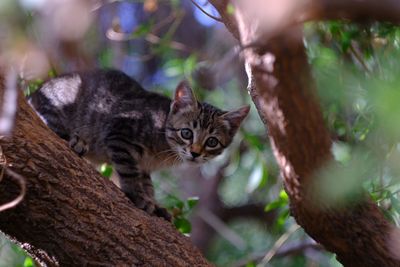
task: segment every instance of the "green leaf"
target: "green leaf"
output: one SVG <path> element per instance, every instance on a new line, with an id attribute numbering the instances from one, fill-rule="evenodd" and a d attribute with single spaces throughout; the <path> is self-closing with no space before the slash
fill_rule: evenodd
<path id="1" fill-rule="evenodd" d="M 351 42 L 353 38 L 353 34 L 350 32 L 343 32 L 342 34 L 341 45 L 342 51 L 345 52 L 348 50 L 351 44 Z"/>
<path id="2" fill-rule="evenodd" d="M 261 151 L 264 149 L 264 143 L 261 139 L 260 141 L 260 137 L 258 136 L 245 131 L 243 131 L 244 138 L 249 144 L 251 146 Z"/>
<path id="3" fill-rule="evenodd" d="M 26 90 L 24 92 L 25 96 L 28 96 L 34 92 L 38 89 L 40 88 L 40 86 L 45 82 L 41 79 L 35 79 L 37 80 L 29 81 L 27 84 Z"/>
<path id="4" fill-rule="evenodd" d="M 177 208 L 181 210 L 184 208 L 184 201 L 183 201 L 177 197 L 173 195 L 168 195 L 165 200 L 165 204 L 164 204 L 167 208 L 171 209 L 173 208 Z"/>
<path id="5" fill-rule="evenodd" d="M 53 78 L 57 76 L 57 74 L 56 70 L 53 68 L 48 71 L 48 76 L 49 78 Z"/>
<path id="6" fill-rule="evenodd" d="M 252 262 L 248 262 L 246 265 L 246 267 L 256 267 L 256 263 L 255 263 L 251 261 Z"/>
<path id="7" fill-rule="evenodd" d="M 279 194 L 279 198 L 277 200 L 273 201 L 266 205 L 267 206 L 263 209 L 267 212 L 278 208 L 285 207 L 287 206 L 289 199 L 288 201 L 288 196 L 286 192 L 283 190 L 281 190 Z"/>
<path id="8" fill-rule="evenodd" d="M 283 209 L 285 210 L 281 211 L 278 217 L 276 225 L 279 228 L 277 229 L 282 229 L 286 221 L 289 216 L 289 209 Z"/>
<path id="9" fill-rule="evenodd" d="M 185 60 L 183 64 L 183 68 L 185 75 L 186 76 L 190 76 L 194 71 L 198 64 L 197 63 L 197 56 L 194 54 L 192 54 Z"/>
<path id="10" fill-rule="evenodd" d="M 186 219 L 181 217 L 174 219 L 174 224 L 175 226 L 181 233 L 186 234 L 190 233 L 191 231 L 191 223 Z"/>
<path id="11" fill-rule="evenodd" d="M 198 203 L 199 199 L 198 197 L 191 197 L 187 199 L 187 201 L 189 209 L 193 209 Z"/>
<path id="12" fill-rule="evenodd" d="M 26 258 L 25 259 L 23 265 L 23 267 L 33 267 L 35 266 L 33 261 L 32 258 L 28 257 Z"/>
<path id="13" fill-rule="evenodd" d="M 105 177 L 110 178 L 112 174 L 113 170 L 112 166 L 105 163 L 101 165 L 100 169 L 100 173 Z"/>
<path id="14" fill-rule="evenodd" d="M 287 204 L 289 199 L 288 196 L 285 190 L 281 190 L 279 194 L 279 198 L 280 200 L 286 202 Z"/>
<path id="15" fill-rule="evenodd" d="M 235 13 L 235 7 L 230 3 L 229 3 L 226 8 L 226 10 L 227 14 L 232 15 Z"/>
<path id="16" fill-rule="evenodd" d="M 174 59 L 167 61 L 167 62 L 164 67 L 164 71 L 166 76 L 169 77 L 175 77 L 184 74 L 184 61 L 181 59 Z"/>
<path id="17" fill-rule="evenodd" d="M 330 33 L 334 35 L 340 33 L 340 31 L 342 31 L 341 27 L 340 22 L 332 21 L 334 22 L 330 22 L 329 21 L 328 26 Z"/>
<path id="18" fill-rule="evenodd" d="M 152 21 L 150 21 L 146 23 L 143 23 L 139 25 L 138 26 L 133 33 L 133 36 L 136 37 L 142 37 L 146 35 L 150 32 L 151 32 L 154 25 L 154 22 Z"/>
<path id="19" fill-rule="evenodd" d="M 100 67 L 105 68 L 110 67 L 112 64 L 113 54 L 111 49 L 104 49 L 100 54 L 98 58 L 98 60 Z"/>
<path id="20" fill-rule="evenodd" d="M 264 209 L 265 212 L 267 212 L 278 208 L 282 206 L 282 202 L 279 200 L 278 200 L 268 203 Z"/>

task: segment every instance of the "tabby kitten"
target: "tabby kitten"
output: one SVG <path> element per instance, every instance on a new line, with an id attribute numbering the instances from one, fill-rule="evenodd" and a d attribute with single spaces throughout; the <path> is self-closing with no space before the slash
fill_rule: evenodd
<path id="1" fill-rule="evenodd" d="M 121 189 L 137 207 L 152 215 L 157 215 L 171 221 L 170 214 L 155 203 L 153 186 L 149 174 L 155 170 L 186 162 L 203 163 L 222 153 L 231 142 L 242 121 L 249 112 L 249 105 L 227 113 L 207 103 L 199 103 L 191 90 L 185 82 L 181 82 L 176 89 L 173 101 L 166 97 L 143 89 L 136 81 L 118 70 L 96 70 L 94 71 L 68 74 L 49 80 L 31 96 L 30 102 L 49 127 L 61 137 L 69 142 L 70 147 L 77 153 L 86 157 L 94 163 L 110 162 L 119 176 Z"/>

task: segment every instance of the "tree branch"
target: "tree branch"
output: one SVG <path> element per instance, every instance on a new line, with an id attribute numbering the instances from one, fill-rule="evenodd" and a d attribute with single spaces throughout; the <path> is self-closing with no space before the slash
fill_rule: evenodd
<path id="1" fill-rule="evenodd" d="M 338 260 L 346 266 L 400 266 L 399 244 L 400 234 L 399 230 L 388 222 L 378 208 L 369 198 L 365 197 L 341 207 L 334 207 L 324 202 L 320 195 L 320 191 L 315 185 L 319 177 L 314 174 L 332 159 L 329 133 L 325 127 L 321 111 L 315 96 L 315 88 L 302 39 L 302 34 L 299 28 L 293 27 L 281 31 L 280 20 L 289 19 L 283 25 L 291 25 L 290 20 L 301 18 L 301 14 L 314 14 L 313 18 L 328 19 L 331 12 L 327 8 L 336 8 L 336 18 L 366 19 L 364 17 L 373 11 L 380 15 L 371 16 L 375 19 L 396 20 L 396 15 L 380 1 L 334 1 L 311 1 L 306 7 L 301 1 L 289 2 L 298 6 L 280 7 L 278 1 L 257 1 L 263 5 L 252 6 L 247 1 L 232 1 L 235 7 L 234 18 L 235 22 L 232 22 L 232 16 L 226 20 L 226 1 L 210 0 L 219 11 L 228 27 L 241 44 L 258 44 L 247 47 L 243 52 L 251 82 L 250 93 L 261 117 L 267 126 L 275 156 L 280 167 L 286 190 L 289 196 L 291 213 L 308 234 L 338 256 Z M 274 9 L 280 12 L 271 23 L 264 23 Z M 382 1 L 398 10 L 397 1 Z M 368 8 L 360 5 L 370 5 Z M 289 13 L 299 11 L 304 13 Z"/>
<path id="2" fill-rule="evenodd" d="M 19 97 L 19 104 L 14 133 L 11 137 L 0 139 L 0 145 L 9 165 L 26 178 L 27 191 L 24 200 L 16 207 L 0 213 L 0 230 L 23 245 L 38 262 L 52 266 L 81 266 L 96 265 L 119 266 L 123 265 L 138 266 L 144 265 L 161 266 L 210 266 L 186 236 L 179 233 L 171 224 L 160 218 L 150 217 L 142 211 L 136 208 L 112 182 L 104 179 L 87 162 L 76 155 L 68 148 L 67 144 L 48 129 L 27 104 L 23 97 Z M 19 194 L 20 188 L 6 175 L 0 186 L 0 203 L 6 202 Z M 3 91 L 5 86 L 0 86 L 0 95 Z"/>
<path id="3" fill-rule="evenodd" d="M 381 0 L 383 1 L 367 0 L 362 1 L 354 0 L 321 0 L 299 1 L 291 1 L 283 2 L 279 0 L 264 1 L 260 0 L 251 2 L 247 2 L 238 0 L 208 0 L 217 9 L 227 28 L 241 44 L 245 48 L 258 46 L 259 47 L 265 46 L 270 40 L 277 36 L 282 32 L 308 21 L 318 21 L 338 19 L 344 19 L 359 22 L 379 21 L 386 22 L 390 22 L 396 24 L 400 24 L 400 3 L 396 0 Z M 243 36 L 239 36 L 240 22 L 238 19 L 238 12 L 244 9 L 253 9 L 250 18 L 252 20 L 256 20 L 258 24 L 254 29 L 247 29 L 251 32 L 258 31 L 257 38 L 248 43 Z M 235 8 L 234 14 L 228 14 L 227 7 L 230 2 Z"/>
<path id="4" fill-rule="evenodd" d="M 390 22 L 396 24 L 400 24 L 400 2 L 396 0 L 378 0 L 380 1 L 370 0 L 359 1 L 357 0 L 313 0 L 307 5 L 308 13 L 307 20 L 322 20 L 343 19 L 347 19 L 353 21 L 381 21 Z"/>

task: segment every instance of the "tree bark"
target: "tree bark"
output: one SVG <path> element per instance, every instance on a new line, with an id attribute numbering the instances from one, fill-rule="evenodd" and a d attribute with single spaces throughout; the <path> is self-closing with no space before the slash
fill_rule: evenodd
<path id="1" fill-rule="evenodd" d="M 327 249 L 337 254 L 338 260 L 346 266 L 400 266 L 400 231 L 388 222 L 375 204 L 367 197 L 363 196 L 357 201 L 338 207 L 325 202 L 316 185 L 319 180 L 317 171 L 333 159 L 330 151 L 331 143 L 328 132 L 325 127 L 321 111 L 315 96 L 315 88 L 302 39 L 302 31 L 298 28 L 292 27 L 277 34 L 280 30 L 262 28 L 270 26 L 260 23 L 260 17 L 255 16 L 261 7 L 250 7 L 247 1 L 231 1 L 235 8 L 234 15 L 228 15 L 226 5 L 228 1 L 210 0 L 219 11 L 228 28 L 236 27 L 232 32 L 239 40 L 243 47 L 243 55 L 247 65 L 250 81 L 250 93 L 260 115 L 267 127 L 271 143 L 284 180 L 285 189 L 289 196 L 291 214 L 307 233 Z M 360 10 L 347 9 L 346 18 L 352 11 L 360 13 Z M 346 1 L 353 4 L 347 7 L 354 6 L 355 1 Z M 366 10 L 372 11 L 364 7 L 362 11 L 366 14 Z M 316 2 L 330 2 L 321 0 Z M 385 1 L 394 4 L 394 1 Z M 309 6 L 311 12 L 313 7 Z"/>
<path id="2" fill-rule="evenodd" d="M 26 178 L 27 192 L 24 201 L 15 208 L 0 213 L 0 230 L 21 244 L 42 265 L 53 266 L 57 265 L 66 266 L 206 266 L 210 265 L 190 242 L 188 238 L 179 233 L 171 224 L 162 219 L 150 216 L 135 207 L 113 183 L 100 176 L 89 163 L 75 155 L 67 146 L 66 142 L 62 140 L 47 128 L 27 104 L 24 98 L 19 97 L 19 108 L 14 131 L 11 137 L 0 139 L 0 145 L 7 160 L 7 167 Z M 6 175 L 0 185 L 0 202 L 4 203 L 12 199 L 19 193 L 19 188 Z M 0 85 L 0 95 L 4 88 Z"/>

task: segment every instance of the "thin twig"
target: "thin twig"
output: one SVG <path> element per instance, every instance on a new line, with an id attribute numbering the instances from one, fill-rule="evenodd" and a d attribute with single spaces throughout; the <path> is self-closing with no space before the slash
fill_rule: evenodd
<path id="1" fill-rule="evenodd" d="M 282 246 L 277 252 L 274 256 L 276 258 L 281 258 L 289 256 L 297 255 L 305 252 L 309 250 L 313 250 L 318 251 L 323 250 L 323 247 L 319 244 L 315 243 L 315 241 L 307 242 L 307 241 L 303 243 L 295 242 L 287 244 L 287 247 Z M 232 263 L 232 267 L 242 267 L 246 266 L 250 262 L 257 262 L 261 260 L 265 255 L 266 254 L 255 253 L 242 259 L 233 264 Z"/>
<path id="2" fill-rule="evenodd" d="M 208 210 L 206 209 L 199 209 L 198 213 L 200 217 L 218 233 L 225 239 L 228 241 L 237 248 L 239 249 L 243 249 L 245 247 L 245 243 L 243 239 L 226 225 L 223 221 L 214 214 Z"/>
<path id="3" fill-rule="evenodd" d="M 137 39 L 137 37 L 135 37 L 129 34 L 121 33 L 123 32 L 118 32 L 111 28 L 107 30 L 106 34 L 107 38 L 113 41 L 127 41 Z M 151 33 L 150 33 L 145 36 L 145 40 L 152 44 L 160 44 L 162 41 L 162 39 L 156 35 Z M 182 43 L 174 41 L 170 41 L 170 47 L 176 50 L 183 51 L 189 51 L 189 49 Z"/>
<path id="4" fill-rule="evenodd" d="M 268 263 L 272 258 L 278 251 L 280 247 L 284 244 L 291 235 L 299 229 L 300 229 L 300 226 L 296 224 L 293 224 L 288 230 L 288 231 L 281 236 L 275 243 L 271 249 L 272 250 L 269 250 L 262 260 L 257 266 L 259 267 L 268 265 Z"/>
<path id="5" fill-rule="evenodd" d="M 26 182 L 25 178 L 9 169 L 4 170 L 7 174 L 8 175 L 16 181 L 17 181 L 20 187 L 20 194 L 13 200 L 12 201 L 0 206 L 0 212 L 14 207 L 20 203 L 24 198 L 26 193 Z"/>
<path id="6" fill-rule="evenodd" d="M 151 31 L 153 34 L 157 34 L 161 29 L 170 23 L 172 23 L 177 17 L 177 16 L 176 12 L 172 12 L 170 15 L 158 22 L 152 27 Z"/>
<path id="7" fill-rule="evenodd" d="M 210 14 L 206 11 L 196 2 L 194 1 L 196 0 L 190 0 L 199 10 L 207 16 L 217 21 L 222 23 L 224 21 L 221 18 L 214 16 Z"/>
<path id="8" fill-rule="evenodd" d="M 351 54 L 353 54 L 353 55 L 357 60 L 363 68 L 368 74 L 371 74 L 371 71 L 360 54 L 359 52 L 354 46 L 353 41 L 349 46 Z"/>
<path id="9" fill-rule="evenodd" d="M 166 19 L 155 25 L 151 32 L 145 35 L 144 39 L 148 42 L 152 44 L 159 44 L 163 42 L 163 40 L 169 38 L 168 36 L 172 36 L 183 19 L 184 13 L 181 12 L 168 17 Z M 116 31 L 114 28 L 109 28 L 106 33 L 107 38 L 113 41 L 127 41 L 131 40 L 138 39 L 138 37 L 134 35 Z M 192 52 L 185 44 L 175 41 L 170 41 L 169 46 L 177 51 Z M 169 23 L 169 22 L 173 22 L 166 34 L 163 37 L 163 39 L 159 37 L 155 34 L 162 27 Z M 151 59 L 155 55 L 151 54 L 149 55 L 145 55 L 143 60 Z"/>

